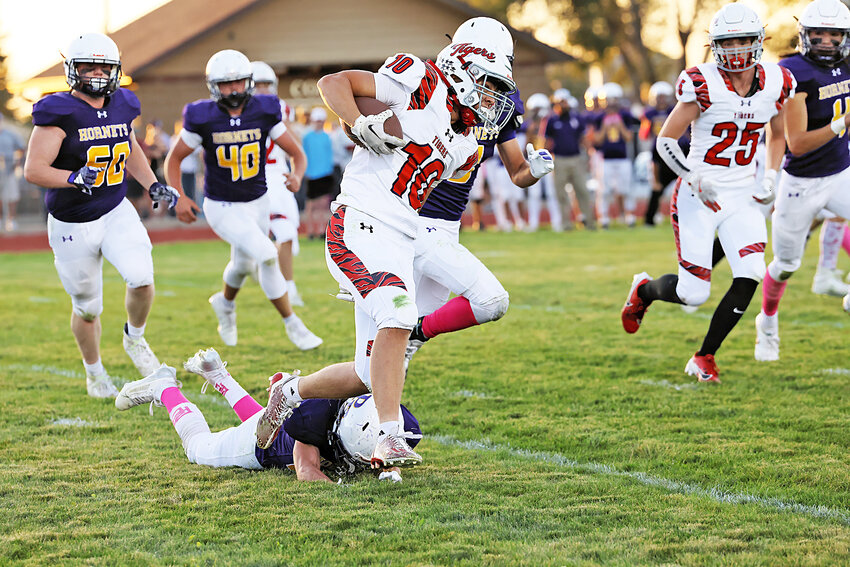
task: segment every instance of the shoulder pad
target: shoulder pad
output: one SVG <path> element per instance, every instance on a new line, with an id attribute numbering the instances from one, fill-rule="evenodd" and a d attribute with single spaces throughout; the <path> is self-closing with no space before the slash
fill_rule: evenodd
<path id="1" fill-rule="evenodd" d="M 258 103 L 258 105 L 264 114 L 268 114 L 277 117 L 277 121 L 281 121 L 282 111 L 280 100 L 276 96 L 268 94 L 260 94 L 252 96 Z"/>
<path id="2" fill-rule="evenodd" d="M 141 114 L 141 104 L 136 94 L 128 89 L 120 88 L 111 96 L 118 100 L 123 100 L 137 115 Z"/>
<path id="3" fill-rule="evenodd" d="M 73 113 L 72 101 L 68 100 L 59 93 L 48 95 L 37 101 L 33 107 L 32 116 L 33 124 L 37 126 L 61 126 L 67 116 Z"/>
<path id="4" fill-rule="evenodd" d="M 398 54 L 388 57 L 377 73 L 387 76 L 411 90 L 415 90 L 419 86 L 426 71 L 425 63 L 420 59 L 414 55 L 403 53 Z"/>

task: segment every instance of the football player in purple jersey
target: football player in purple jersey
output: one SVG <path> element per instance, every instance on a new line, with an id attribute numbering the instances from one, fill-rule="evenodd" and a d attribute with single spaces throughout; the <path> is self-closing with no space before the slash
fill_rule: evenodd
<path id="1" fill-rule="evenodd" d="M 528 161 L 524 156 L 516 140 L 517 131 L 522 123 L 523 105 L 519 90 L 509 94 L 515 108 L 500 130 L 489 130 L 480 125 L 473 128 L 480 158 L 475 168 L 459 177 L 443 181 L 434 188 L 419 213 L 418 231 L 415 244 L 414 277 L 416 284 L 416 303 L 420 316 L 411 334 L 406 351 L 406 366 L 420 346 L 435 336 L 500 319 L 508 310 L 509 294 L 488 268 L 459 242 L 461 218 L 469 200 L 469 194 L 481 163 L 493 156 L 496 147 L 512 182 L 519 187 L 529 187 L 553 170 L 553 160 L 548 151 L 527 145 Z M 453 42 L 481 43 L 484 37 L 494 38 L 513 60 L 513 40 L 505 25 L 491 18 L 480 17 L 469 20 L 460 26 L 453 36 Z M 450 292 L 458 295 L 449 301 Z"/>
<path id="2" fill-rule="evenodd" d="M 850 52 L 850 10 L 839 0 L 816 0 L 807 5 L 799 20 L 799 52 L 781 61 L 780 65 L 792 72 L 797 81 L 796 95 L 786 103 L 785 124 L 787 151 L 784 167 L 778 181 L 776 202 L 772 220 L 772 245 L 774 256 L 764 275 L 762 309 L 755 321 L 757 333 L 754 356 L 759 361 L 779 360 L 778 306 L 789 278 L 800 266 L 807 236 L 813 221 L 823 208 L 844 218 L 850 218 L 850 152 L 848 148 L 847 128 L 850 123 L 846 93 L 850 72 L 847 56 Z M 844 309 L 850 312 L 850 294 L 843 299 Z M 767 171 L 766 176 L 775 177 L 777 171 Z"/>
<path id="3" fill-rule="evenodd" d="M 140 102 L 131 91 L 120 88 L 121 64 L 118 48 L 110 38 L 100 33 L 87 33 L 74 38 L 65 52 L 64 70 L 71 91 L 48 95 L 33 106 L 33 129 L 25 166 L 25 177 L 29 182 L 46 188 L 45 202 L 48 213 L 48 235 L 59 277 L 72 302 L 71 328 L 82 356 L 86 373 L 88 394 L 93 397 L 115 397 L 117 391 L 102 363 L 100 352 L 102 297 L 102 265 L 104 257 L 117 269 L 126 283 L 125 304 L 128 318 L 124 328 L 123 347 L 141 374 L 148 375 L 160 364 L 143 336 L 154 296 L 154 274 L 150 239 L 136 211 L 126 198 L 126 172 L 148 188 L 152 199 L 174 205 L 179 194 L 172 188 L 158 182 L 133 133 L 131 123 L 140 113 Z"/>
<path id="4" fill-rule="evenodd" d="M 241 425 L 212 433 L 201 411 L 184 396 L 176 379 L 176 370 L 164 364 L 148 377 L 124 385 L 115 402 L 118 410 L 126 410 L 137 405 L 148 404 L 165 407 L 180 438 L 187 457 L 191 463 L 215 467 L 239 467 L 247 469 L 283 468 L 295 471 L 298 480 L 310 481 L 317 480 L 330 482 L 329 474 L 341 478 L 370 469 L 370 458 L 377 441 L 379 425 L 376 407 L 372 396 L 367 394 L 345 400 L 315 399 L 305 401 L 284 421 L 280 432 L 268 448 L 257 447 L 256 424 L 269 409 L 263 408 L 228 372 L 218 353 L 213 348 L 199 351 L 183 364 L 185 369 L 204 378 L 203 393 L 210 385 L 225 398 L 241 421 Z M 415 447 L 422 436 L 418 421 L 406 407 L 400 405 L 399 422 L 410 445 Z M 380 471 L 379 479 L 401 482 L 400 469 L 393 467 Z M 278 372 L 269 379 L 273 385 L 285 376 Z"/>
<path id="5" fill-rule="evenodd" d="M 237 345 L 236 308 L 235 299 L 246 277 L 256 269 L 260 287 L 283 319 L 288 338 L 301 350 L 315 349 L 323 340 L 311 332 L 292 309 L 285 280 L 278 265 L 277 249 L 269 237 L 270 201 L 266 184 L 266 141 L 269 137 L 291 157 L 292 171 L 284 174 L 287 189 L 296 193 L 306 168 L 306 157 L 300 145 L 283 123 L 280 100 L 274 95 L 255 95 L 251 63 L 244 54 L 233 50 L 222 50 L 211 57 L 206 68 L 206 78 L 212 99 L 196 101 L 185 106 L 180 140 L 169 151 L 165 161 L 166 177 L 182 193 L 180 182 L 180 162 L 201 145 L 204 149 L 205 176 L 203 214 L 216 234 L 231 245 L 231 258 L 223 272 L 224 290 L 213 295 L 209 301 L 219 321 L 218 331 L 224 343 L 230 346 Z M 176 210 L 179 220 L 189 223 L 194 221 L 197 205 L 184 195 L 177 203 Z"/>

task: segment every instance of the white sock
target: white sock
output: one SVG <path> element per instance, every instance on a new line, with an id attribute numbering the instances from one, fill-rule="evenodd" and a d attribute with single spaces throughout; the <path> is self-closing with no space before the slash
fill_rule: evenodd
<path id="1" fill-rule="evenodd" d="M 380 429 L 379 438 L 388 435 L 397 435 L 399 430 L 399 423 L 396 419 L 396 421 L 389 421 L 380 423 Z"/>
<path id="2" fill-rule="evenodd" d="M 286 282 L 287 288 L 289 293 L 293 294 L 297 293 L 297 289 L 296 284 L 294 280 L 286 280 Z"/>
<path id="3" fill-rule="evenodd" d="M 169 416 L 175 429 L 181 440 L 184 449 L 190 462 L 195 462 L 196 453 L 200 443 L 208 439 L 211 434 L 209 427 L 203 415 L 194 403 L 182 403 L 172 409 Z"/>
<path id="4" fill-rule="evenodd" d="M 288 326 L 293 323 L 299 320 L 299 319 L 296 314 L 293 313 L 293 314 L 288 317 L 284 317 L 283 320 L 286 326 Z"/>
<path id="5" fill-rule="evenodd" d="M 143 337 L 146 325 L 145 323 L 140 327 L 136 327 L 132 326 L 128 321 L 126 324 L 127 332 L 128 336 L 132 338 L 136 338 L 137 339 Z"/>
<path id="6" fill-rule="evenodd" d="M 764 322 L 764 326 L 769 327 L 774 329 L 778 327 L 778 311 L 772 315 L 766 315 L 763 310 L 761 313 Z"/>
<path id="7" fill-rule="evenodd" d="M 230 310 L 231 310 L 235 309 L 235 299 L 233 300 L 228 300 L 223 294 L 222 297 L 222 304 Z"/>
<path id="8" fill-rule="evenodd" d="M 98 376 L 106 374 L 106 370 L 102 363 L 102 360 L 99 358 L 95 364 L 89 364 L 83 361 L 84 367 L 87 375 Z"/>

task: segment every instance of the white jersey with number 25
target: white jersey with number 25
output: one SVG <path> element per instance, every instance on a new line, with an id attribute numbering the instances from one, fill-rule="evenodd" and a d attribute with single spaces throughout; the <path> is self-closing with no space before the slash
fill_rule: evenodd
<path id="1" fill-rule="evenodd" d="M 796 81 L 789 71 L 773 63 L 761 63 L 755 67 L 759 88 L 752 96 L 744 97 L 737 94 L 725 74 L 712 63 L 704 63 L 683 71 L 678 78 L 676 86 L 676 96 L 679 101 L 699 103 L 701 113 L 692 125 L 691 149 L 688 158 L 689 166 L 704 178 L 709 179 L 715 188 L 730 190 L 748 188 L 755 182 L 756 170 L 755 155 L 759 140 L 765 130 L 766 124 L 779 112 L 786 100 L 794 95 Z"/>
<path id="2" fill-rule="evenodd" d="M 387 104 L 400 120 L 406 145 L 389 155 L 380 155 L 358 147 L 345 170 L 337 203 L 350 206 L 378 219 L 411 237 L 416 237 L 418 212 L 431 189 L 442 180 L 452 177 L 460 171 L 471 169 L 477 161 L 477 142 L 469 129 L 461 135 L 452 131 L 447 88 L 433 64 L 408 54 L 398 54 L 389 58 L 375 75 L 376 98 Z"/>

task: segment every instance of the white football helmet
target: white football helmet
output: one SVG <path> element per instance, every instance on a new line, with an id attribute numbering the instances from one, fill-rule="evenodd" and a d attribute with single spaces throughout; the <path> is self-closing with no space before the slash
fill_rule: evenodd
<path id="1" fill-rule="evenodd" d="M 551 110 L 551 106 L 549 97 L 542 93 L 534 93 L 528 97 L 525 106 L 531 116 L 538 118 L 548 115 Z"/>
<path id="2" fill-rule="evenodd" d="M 743 4 L 733 3 L 723 7 L 713 16 L 709 28 L 709 41 L 717 66 L 721 69 L 728 71 L 742 71 L 750 68 L 759 63 L 762 54 L 765 35 L 764 28 L 756 12 Z M 731 38 L 752 38 L 752 45 L 732 48 L 722 48 L 718 41 Z"/>
<path id="3" fill-rule="evenodd" d="M 345 400 L 339 411 L 331 433 L 338 450 L 341 449 L 344 453 L 341 457 L 356 465 L 370 465 L 372 454 L 377 443 L 380 427 L 380 423 L 376 406 L 372 394 L 367 394 Z M 398 420 L 401 428 L 404 423 L 403 415 L 399 407 Z"/>
<path id="4" fill-rule="evenodd" d="M 665 81 L 659 81 L 652 84 L 648 93 L 648 103 L 650 106 L 655 107 L 659 104 L 669 105 L 674 95 L 674 87 L 669 83 Z M 671 100 L 665 100 L 666 97 Z"/>
<path id="5" fill-rule="evenodd" d="M 238 51 L 228 49 L 217 52 L 209 60 L 206 66 L 206 80 L 212 99 L 224 106 L 230 108 L 237 108 L 242 104 L 254 93 L 254 81 L 252 77 L 252 65 L 246 56 Z M 235 81 L 245 80 L 245 88 L 243 92 L 234 92 L 225 97 L 220 92 L 219 83 Z"/>
<path id="6" fill-rule="evenodd" d="M 512 77 L 512 65 L 506 54 L 493 42 L 473 42 L 452 43 L 439 53 L 435 62 L 461 107 L 461 119 L 466 127 L 481 123 L 486 131 L 499 131 L 511 117 L 515 105 L 508 95 L 517 89 Z M 494 103 L 489 106 L 484 103 L 489 99 Z M 495 90 L 487 86 L 488 81 L 494 86 Z"/>
<path id="7" fill-rule="evenodd" d="M 74 38 L 70 43 L 64 53 L 64 69 L 67 83 L 73 89 L 97 97 L 110 95 L 119 88 L 121 76 L 121 66 L 119 50 L 114 41 L 102 33 L 85 33 Z M 77 70 L 78 63 L 94 63 L 110 65 L 111 69 L 108 77 L 81 77 Z"/>
<path id="8" fill-rule="evenodd" d="M 850 52 L 850 10 L 841 0 L 815 0 L 806 6 L 799 20 L 799 49 L 802 54 L 817 63 L 824 65 L 831 66 L 847 57 Z M 813 41 L 808 37 L 811 29 L 823 29 L 843 32 L 843 39 L 838 44 L 826 45 L 822 44 L 819 37 Z"/>
<path id="9" fill-rule="evenodd" d="M 459 26 L 452 37 L 452 43 L 480 43 L 484 37 L 489 41 L 495 42 L 512 64 L 514 60 L 514 43 L 510 32 L 507 27 L 497 20 L 487 17 L 476 17 L 468 20 Z"/>
<path id="10" fill-rule="evenodd" d="M 259 83 L 269 83 L 271 86 L 271 91 L 276 94 L 278 87 L 278 77 L 270 65 L 262 61 L 251 61 L 252 77 L 255 85 Z"/>
<path id="11" fill-rule="evenodd" d="M 565 88 L 560 88 L 555 90 L 552 96 L 552 102 L 555 103 L 564 102 L 568 102 L 571 97 L 571 94 L 569 90 Z"/>
<path id="12" fill-rule="evenodd" d="M 612 82 L 605 83 L 599 91 L 598 96 L 601 105 L 606 108 L 619 106 L 620 102 L 624 97 L 624 92 L 622 87 L 618 83 Z"/>

